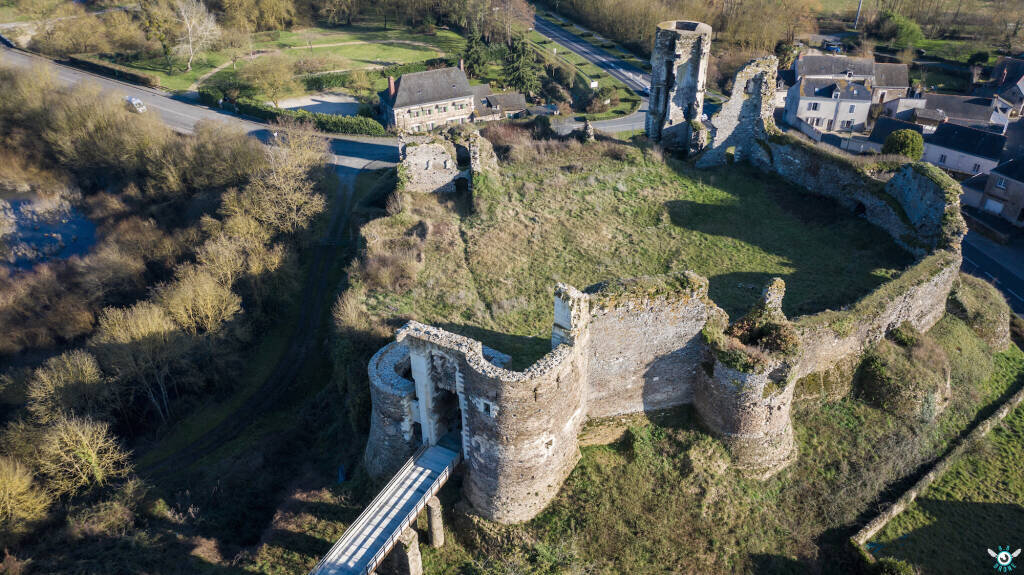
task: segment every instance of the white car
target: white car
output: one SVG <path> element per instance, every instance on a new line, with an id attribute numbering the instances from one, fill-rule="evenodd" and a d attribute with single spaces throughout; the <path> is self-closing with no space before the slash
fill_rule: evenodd
<path id="1" fill-rule="evenodd" d="M 139 98 L 130 96 L 125 98 L 126 103 L 127 103 L 130 110 L 137 113 L 142 113 L 146 112 L 147 108 Z"/>

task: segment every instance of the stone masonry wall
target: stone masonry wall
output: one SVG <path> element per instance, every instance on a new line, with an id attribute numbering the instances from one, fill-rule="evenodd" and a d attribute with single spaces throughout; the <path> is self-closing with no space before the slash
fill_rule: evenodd
<path id="1" fill-rule="evenodd" d="M 727 160 L 727 151 L 732 153 L 732 161 L 750 160 L 754 154 L 763 154 L 764 150 L 759 142 L 765 140 L 774 127 L 773 117 L 778 60 L 774 55 L 748 62 L 737 74 L 734 81 L 733 95 L 710 120 L 712 126 L 709 136 L 710 144 L 697 162 L 698 168 L 724 164 Z"/>
<path id="2" fill-rule="evenodd" d="M 693 122 L 699 123 L 702 113 L 705 88 L 705 77 L 711 42 L 712 28 L 706 24 L 686 21 L 668 21 L 658 24 L 651 59 L 651 91 L 646 122 L 646 132 L 649 138 L 671 149 L 689 150 L 692 142 Z"/>
<path id="3" fill-rule="evenodd" d="M 455 191 L 455 179 L 461 175 L 456 161 L 442 143 L 427 141 L 407 143 L 403 147 L 402 174 L 405 190 L 416 193 L 447 193 Z"/>
<path id="4" fill-rule="evenodd" d="M 584 421 L 585 342 L 576 341 L 574 345 L 562 344 L 525 371 L 517 372 L 498 367 L 485 359 L 480 342 L 426 325 L 410 322 L 397 333 L 396 340 L 406 342 L 421 353 L 441 353 L 455 360 L 454 381 L 437 383 L 458 390 L 461 404 L 463 453 L 467 468 L 464 494 L 484 518 L 505 523 L 524 521 L 533 517 L 549 503 L 579 459 L 577 435 Z"/>
<path id="5" fill-rule="evenodd" d="M 650 293 L 649 282 L 614 283 L 596 286 L 590 292 L 589 353 L 587 391 L 587 416 L 596 418 L 663 409 L 691 402 L 695 380 L 700 376 L 700 362 L 703 349 L 700 333 L 712 309 L 718 308 L 707 297 L 707 280 L 693 273 L 675 275 L 673 283 L 682 288 L 665 293 Z"/>

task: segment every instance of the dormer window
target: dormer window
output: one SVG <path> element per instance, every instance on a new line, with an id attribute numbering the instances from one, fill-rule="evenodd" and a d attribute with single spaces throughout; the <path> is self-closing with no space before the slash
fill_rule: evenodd
<path id="1" fill-rule="evenodd" d="M 853 77 L 853 73 L 851 70 L 847 70 L 846 73 L 847 78 L 851 78 Z"/>
<path id="2" fill-rule="evenodd" d="M 834 99 L 839 99 L 840 95 L 839 91 L 838 90 L 833 92 L 832 97 Z"/>

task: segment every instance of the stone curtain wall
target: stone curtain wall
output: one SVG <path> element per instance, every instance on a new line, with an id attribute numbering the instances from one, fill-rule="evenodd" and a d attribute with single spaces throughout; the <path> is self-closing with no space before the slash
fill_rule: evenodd
<path id="1" fill-rule="evenodd" d="M 455 179 L 461 175 L 455 159 L 442 143 L 425 142 L 423 143 L 408 143 L 403 146 L 401 172 L 405 191 L 417 193 L 447 193 L 455 191 Z"/>
<path id="2" fill-rule="evenodd" d="M 689 273 L 670 276 L 681 289 L 666 294 L 651 288 L 652 281 L 597 286 L 589 296 L 590 308 L 587 395 L 587 415 L 596 418 L 663 409 L 692 402 L 694 381 L 700 376 L 700 364 L 703 347 L 700 333 L 709 315 L 717 306 L 707 298 L 708 280 L 696 274 Z"/>
<path id="3" fill-rule="evenodd" d="M 867 347 L 883 338 L 887 332 L 906 321 L 922 332 L 932 327 L 945 313 L 948 296 L 959 270 L 961 259 L 960 250 L 940 250 L 914 265 L 897 278 L 880 287 L 845 311 L 829 311 L 793 320 L 801 341 L 801 355 L 795 363 L 795 376 L 800 379 L 810 374 L 827 370 L 846 358 L 858 355 Z"/>
<path id="4" fill-rule="evenodd" d="M 583 292 L 561 284 L 555 289 L 552 351 L 524 372 L 502 369 L 480 342 L 412 321 L 369 364 L 373 413 L 365 458 L 369 472 L 379 476 L 396 468 L 415 447 L 414 422 L 422 425 L 425 440 L 442 435 L 440 412 L 451 404 L 432 404 L 446 392 L 457 394 L 466 469 L 465 495 L 482 517 L 507 524 L 532 519 L 550 502 L 579 459 L 577 435 L 587 417 L 604 417 L 694 403 L 705 425 L 731 449 L 736 465 L 765 478 L 794 459 L 790 410 L 798 381 L 825 380 L 836 370 L 847 370 L 865 348 L 905 321 L 924 332 L 941 318 L 961 261 L 960 242 L 966 229 L 959 212 L 959 186 L 939 171 L 921 163 L 902 166 L 886 184 L 857 166 L 800 140 L 777 133 L 771 118 L 775 60 L 767 57 L 745 66 L 736 83 L 740 90 L 713 121 L 715 142 L 699 162 L 712 165 L 739 159 L 779 175 L 808 192 L 832 198 L 887 231 L 900 244 L 923 259 L 844 311 L 830 311 L 791 320 L 798 345 L 793 352 L 752 368 L 720 356 L 702 335 L 723 320 L 725 314 L 707 296 L 707 280 L 691 273 L 621 280 L 595 286 Z M 685 98 L 700 103 L 706 54 L 706 25 L 675 22 L 658 27 L 674 38 L 657 46 L 655 54 L 672 52 L 680 58 L 655 71 L 672 90 L 691 90 Z M 780 320 L 784 283 L 775 280 L 762 301 Z M 468 144 L 475 166 L 492 165 L 490 147 L 470 136 Z M 660 111 L 666 126 L 678 124 L 671 116 L 681 112 L 678 93 L 664 100 L 676 107 Z M 700 78 L 679 84 L 671 80 L 670 67 Z M 655 110 L 656 84 L 651 105 Z"/>
<path id="5" fill-rule="evenodd" d="M 734 81 L 733 95 L 710 120 L 712 126 L 709 136 L 710 144 L 697 161 L 697 168 L 720 165 L 730 161 L 751 160 L 754 154 L 764 154 L 763 149 L 759 142 L 765 140 L 771 131 L 775 130 L 772 118 L 776 88 L 776 73 L 778 62 L 776 57 L 770 56 L 749 62 L 737 74 Z"/>

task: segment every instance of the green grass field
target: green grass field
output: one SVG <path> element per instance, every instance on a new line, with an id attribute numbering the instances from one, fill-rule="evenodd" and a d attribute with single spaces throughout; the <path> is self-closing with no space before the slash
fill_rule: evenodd
<path id="1" fill-rule="evenodd" d="M 1020 538 L 1024 524 L 1024 439 L 1024 407 L 1018 407 L 1003 423 L 977 444 L 941 478 L 920 495 L 910 507 L 891 521 L 870 545 L 877 556 L 891 556 L 914 563 L 929 573 L 981 573 L 991 568 L 994 562 L 986 553 L 986 549 L 995 549 L 999 545 L 1012 545 L 1011 552 L 1024 544 Z M 997 377 L 1013 382 L 1015 374 L 1019 381 L 1023 362 L 1018 354 L 999 358 Z"/>
<path id="2" fill-rule="evenodd" d="M 253 34 L 253 51 L 280 51 L 297 62 L 304 60 L 316 60 L 319 66 L 332 70 L 364 69 L 429 60 L 437 57 L 461 52 L 465 44 L 464 38 L 453 32 L 439 29 L 435 34 L 419 34 L 403 28 L 384 28 L 372 21 L 348 27 L 332 28 L 315 27 L 288 31 L 266 32 Z M 157 76 L 164 88 L 174 91 L 184 91 L 205 74 L 230 60 L 225 52 L 209 52 L 197 58 L 190 72 L 185 72 L 178 62 L 170 73 L 163 58 L 152 58 L 122 64 Z M 237 74 L 236 68 L 227 67 L 211 77 L 222 80 Z M 243 69 L 248 62 L 244 58 L 236 63 L 237 70 Z"/>
<path id="3" fill-rule="evenodd" d="M 735 317 L 747 311 L 771 276 L 782 276 L 787 282 L 786 312 L 794 316 L 849 304 L 895 274 L 911 261 L 882 231 L 846 213 L 833 202 L 795 192 L 790 185 L 744 168 L 696 172 L 676 161 L 655 159 L 631 144 L 610 143 L 588 147 L 541 143 L 513 152 L 499 179 L 489 178 L 474 189 L 475 214 L 465 216 L 430 197 L 411 197 L 411 211 L 369 223 L 366 232 L 381 238 L 400 238 L 422 218 L 440 232 L 423 243 L 424 266 L 408 290 L 374 290 L 366 295 L 365 304 L 371 314 L 385 318 L 403 315 L 469 335 L 511 355 L 521 368 L 548 351 L 552 312 L 551 293 L 556 282 L 563 281 L 581 288 L 608 279 L 691 270 L 710 278 L 710 297 Z"/>

